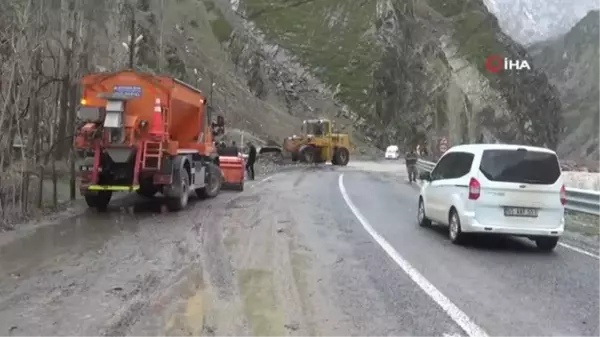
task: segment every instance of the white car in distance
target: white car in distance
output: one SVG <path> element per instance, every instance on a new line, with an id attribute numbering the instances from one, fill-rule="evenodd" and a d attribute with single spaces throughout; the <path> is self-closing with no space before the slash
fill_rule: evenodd
<path id="1" fill-rule="evenodd" d="M 400 153 L 399 154 L 399 149 L 397 145 L 391 145 L 386 148 L 385 157 L 385 159 L 399 159 Z"/>
<path id="2" fill-rule="evenodd" d="M 510 235 L 527 237 L 535 241 L 540 250 L 549 251 L 553 250 L 564 230 L 565 223 L 564 214 L 566 199 L 566 191 L 562 178 L 562 173 L 556 153 L 548 149 L 528 146 L 499 144 L 472 144 L 455 146 L 445 152 L 431 172 L 423 172 L 420 177 L 424 182 L 419 195 L 417 220 L 420 226 L 430 225 L 432 221 L 449 226 L 449 239 L 456 244 L 462 243 L 468 233 L 484 233 Z"/>

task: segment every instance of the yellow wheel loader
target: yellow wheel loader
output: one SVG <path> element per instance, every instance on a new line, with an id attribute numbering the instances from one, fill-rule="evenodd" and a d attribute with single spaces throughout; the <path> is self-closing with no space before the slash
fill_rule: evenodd
<path id="1" fill-rule="evenodd" d="M 299 161 L 309 163 L 324 163 L 329 161 L 334 165 L 345 166 L 348 164 L 350 155 L 350 143 L 349 134 L 333 133 L 332 121 L 325 119 L 313 119 L 303 121 L 301 136 L 294 135 L 285 139 L 283 145 L 284 150 L 290 153 L 293 161 Z"/>

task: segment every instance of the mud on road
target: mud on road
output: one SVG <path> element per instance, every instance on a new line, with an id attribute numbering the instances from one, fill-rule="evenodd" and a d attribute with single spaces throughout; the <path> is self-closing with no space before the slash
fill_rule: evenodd
<path id="1" fill-rule="evenodd" d="M 7 233 L 15 237 L 0 244 L 0 325 L 2 334 L 21 335 L 132 335 L 155 334 L 182 335 L 224 335 L 344 334 L 348 327 L 327 322 L 337 311 L 331 308 L 332 302 L 319 295 L 317 284 L 323 277 L 313 267 L 314 256 L 298 229 L 299 224 L 319 210 L 312 201 L 310 188 L 300 193 L 298 187 L 306 176 L 314 173 L 305 171 L 288 178 L 251 182 L 243 193 L 223 193 L 215 199 L 195 202 L 188 209 L 178 213 L 165 213 L 160 202 L 143 200 L 133 196 L 112 203 L 108 213 L 100 214 L 91 211 L 55 224 L 40 227 L 29 233 Z"/>
<path id="2" fill-rule="evenodd" d="M 353 162 L 347 167 L 300 167 L 250 182 L 244 192 L 224 192 L 214 199 L 192 202 L 186 210 L 176 213 L 166 213 L 158 200 L 150 201 L 129 197 L 112 203 L 108 213 L 98 214 L 92 211 L 28 232 L 4 233 L 11 236 L 0 239 L 0 330 L 0 334 L 23 335 L 405 335 L 465 335 L 461 328 L 397 266 L 363 229 L 343 200 L 338 185 L 339 173 L 346 174 L 349 192 L 366 210 L 365 214 L 380 214 L 379 231 L 404 233 L 389 235 L 388 240 L 406 240 L 397 249 L 411 249 L 404 252 L 443 287 L 452 279 L 459 280 L 452 269 L 436 268 L 436 261 L 442 256 L 464 255 L 469 260 L 462 269 L 470 274 L 493 276 L 496 270 L 484 260 L 501 259 L 500 268 L 514 268 L 515 273 L 502 269 L 502 273 L 515 276 L 515 298 L 534 292 L 543 293 L 546 289 L 530 288 L 529 282 L 518 283 L 521 264 L 513 255 L 529 251 L 525 248 L 511 251 L 476 252 L 447 245 L 437 234 L 421 232 L 413 222 L 411 197 L 419 187 L 406 185 L 397 164 Z M 500 325 L 492 319 L 483 322 L 497 335 L 511 334 L 511 327 L 520 325 L 537 335 L 549 332 L 597 332 L 598 302 L 590 302 L 590 296 L 551 297 L 552 302 L 585 308 L 589 313 L 583 328 L 557 305 L 546 305 L 549 314 L 564 318 L 543 323 L 542 313 L 528 312 L 529 316 L 540 320 L 540 326 L 525 326 L 518 306 L 496 308 L 493 288 L 449 289 L 452 294 L 479 292 L 478 298 L 450 297 L 454 300 L 464 301 L 470 315 L 479 312 L 502 312 L 501 320 L 515 324 Z M 562 250 L 551 259 L 569 259 L 571 268 L 563 274 L 554 275 L 557 284 L 571 283 L 570 277 L 580 273 L 579 287 L 585 290 L 597 289 L 598 281 L 589 262 Z M 522 261 L 543 275 L 551 262 L 545 256 L 527 255 Z M 388 214 L 381 213 L 376 195 L 390 195 L 386 202 L 405 202 Z M 472 262 L 473 256 L 482 259 L 482 263 Z M 368 188 L 379 188 L 361 196 Z M 513 297 L 505 296 L 507 304 Z"/>

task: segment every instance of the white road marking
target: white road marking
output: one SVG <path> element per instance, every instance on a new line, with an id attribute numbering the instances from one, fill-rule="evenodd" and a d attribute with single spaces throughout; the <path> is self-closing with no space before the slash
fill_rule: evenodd
<path id="1" fill-rule="evenodd" d="M 474 322 L 421 274 L 406 260 L 379 234 L 373 228 L 350 199 L 343 183 L 343 174 L 340 174 L 338 182 L 340 191 L 347 205 L 365 229 L 381 247 L 412 280 L 435 302 L 445 311 L 447 315 L 471 337 L 479 337 L 488 336 L 486 332 Z"/>
<path id="2" fill-rule="evenodd" d="M 563 247 L 576 252 L 598 259 L 600 259 L 600 256 L 582 249 L 560 242 L 558 244 Z"/>
<path id="3" fill-rule="evenodd" d="M 255 183 L 249 185 L 248 188 L 252 188 L 257 186 L 272 179 L 273 177 L 273 175 L 269 176 Z"/>

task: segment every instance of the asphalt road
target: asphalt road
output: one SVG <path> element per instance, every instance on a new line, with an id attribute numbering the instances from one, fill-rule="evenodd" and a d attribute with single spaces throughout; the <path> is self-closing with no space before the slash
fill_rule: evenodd
<path id="1" fill-rule="evenodd" d="M 287 171 L 252 182 L 244 192 L 226 192 L 211 200 L 195 202 L 179 214 L 163 213 L 159 201 L 146 202 L 131 197 L 113 204 L 108 214 L 89 212 L 42 226 L 26 227 L 0 236 L 0 334 L 25 335 L 250 335 L 505 335 L 599 335 L 599 265 L 596 251 L 587 255 L 560 245 L 552 254 L 538 253 L 534 244 L 524 239 L 478 239 L 464 247 L 450 245 L 444 228 L 418 228 L 415 219 L 417 187 L 408 184 L 399 163 L 354 162 L 348 168 L 318 167 Z"/>

